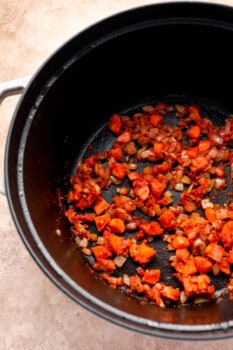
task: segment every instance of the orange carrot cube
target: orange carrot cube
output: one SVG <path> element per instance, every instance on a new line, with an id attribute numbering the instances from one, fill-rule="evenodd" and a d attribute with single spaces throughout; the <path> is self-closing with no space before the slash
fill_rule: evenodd
<path id="1" fill-rule="evenodd" d="M 108 125 L 108 126 L 113 133 L 115 134 L 119 134 L 121 130 L 122 124 L 122 122 L 120 116 L 116 114 L 113 114 L 110 118 Z"/>
<path id="2" fill-rule="evenodd" d="M 198 139 L 200 137 L 201 131 L 200 127 L 197 125 L 193 125 L 195 126 L 191 126 L 186 132 L 186 135 L 191 139 Z"/>
<path id="3" fill-rule="evenodd" d="M 125 224 L 123 220 L 119 218 L 113 218 L 113 220 L 112 218 L 108 224 L 109 228 L 115 232 L 121 234 L 125 232 Z"/>
<path id="4" fill-rule="evenodd" d="M 142 282 L 148 283 L 150 284 L 154 284 L 158 282 L 159 281 L 161 272 L 160 269 L 152 269 L 150 270 L 146 270 L 142 278 Z"/>
<path id="5" fill-rule="evenodd" d="M 153 179 L 150 183 L 150 189 L 153 195 L 157 198 L 161 197 L 161 196 L 166 188 L 166 185 L 162 184 L 161 182 L 156 179 Z"/>
<path id="6" fill-rule="evenodd" d="M 123 179 L 127 174 L 128 169 L 126 165 L 123 163 L 115 162 L 113 163 L 112 164 L 110 170 L 112 174 L 113 175 L 119 179 Z"/>
<path id="7" fill-rule="evenodd" d="M 163 121 L 164 118 L 160 115 L 154 114 L 150 116 L 150 122 L 153 126 L 157 127 L 161 125 Z"/>
<path id="8" fill-rule="evenodd" d="M 103 230 L 108 223 L 109 223 L 111 219 L 110 214 L 107 213 L 99 216 L 97 216 L 95 218 L 95 224 L 97 228 L 97 229 L 99 232 Z"/>
<path id="9" fill-rule="evenodd" d="M 110 205 L 109 204 L 103 197 L 99 197 L 95 203 L 94 207 L 93 205 L 94 212 L 95 210 L 96 215 L 100 215 L 101 214 L 108 209 Z"/>

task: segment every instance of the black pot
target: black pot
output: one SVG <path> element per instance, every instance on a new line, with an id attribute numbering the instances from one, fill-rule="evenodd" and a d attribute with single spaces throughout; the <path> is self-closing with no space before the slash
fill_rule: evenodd
<path id="1" fill-rule="evenodd" d="M 105 285 L 93 276 L 83 258 L 77 251 L 70 236 L 69 229 L 58 201 L 57 190 L 62 180 L 71 173 L 74 166 L 88 143 L 114 112 L 122 113 L 151 102 L 162 101 L 196 102 L 204 106 L 211 116 L 223 117 L 233 112 L 233 101 L 231 85 L 233 78 L 233 55 L 232 51 L 233 35 L 233 8 L 227 6 L 196 2 L 174 2 L 144 6 L 120 13 L 95 24 L 73 37 L 48 59 L 33 77 L 24 92 L 15 111 L 8 135 L 5 153 L 5 182 L 6 194 L 13 219 L 20 235 L 32 257 L 54 284 L 76 302 L 88 310 L 109 321 L 132 330 L 155 336 L 182 339 L 212 339 L 233 337 L 233 302 L 224 297 L 217 303 L 187 308 L 187 307 L 161 309 L 152 305 L 142 305 L 130 299 L 124 294 Z M 107 141 L 99 139 L 100 147 L 105 147 Z M 56 234 L 56 229 L 61 229 L 61 237 Z"/>

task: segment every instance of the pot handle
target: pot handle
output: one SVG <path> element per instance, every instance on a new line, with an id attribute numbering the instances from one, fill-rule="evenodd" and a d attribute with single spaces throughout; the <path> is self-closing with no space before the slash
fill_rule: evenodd
<path id="1" fill-rule="evenodd" d="M 22 92 L 28 84 L 31 78 L 32 77 L 25 77 L 1 83 L 0 84 L 0 105 L 5 98 L 9 96 L 18 94 Z M 5 195 L 5 189 L 4 178 L 0 178 L 0 193 Z"/>
<path id="2" fill-rule="evenodd" d="M 22 92 L 22 91 L 27 85 L 31 78 L 32 77 L 23 77 L 25 78 L 21 78 L 14 80 L 9 81 L 1 83 L 0 84 L 0 105 L 4 98 L 5 98 L 11 95 L 18 94 Z"/>

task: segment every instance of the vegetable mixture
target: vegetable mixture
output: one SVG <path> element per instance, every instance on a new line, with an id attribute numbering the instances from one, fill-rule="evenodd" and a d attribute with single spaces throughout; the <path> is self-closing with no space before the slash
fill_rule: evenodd
<path id="1" fill-rule="evenodd" d="M 217 300 L 214 280 L 216 276 L 223 276 L 225 281 L 224 293 L 229 293 L 229 298 L 233 298 L 233 205 L 230 187 L 233 176 L 233 116 L 229 116 L 222 125 L 214 125 L 208 116 L 203 116 L 199 105 L 168 104 L 160 102 L 155 105 L 147 105 L 131 115 L 121 115 L 115 114 L 110 117 L 107 127 L 114 138 L 111 148 L 91 155 L 79 161 L 75 175 L 70 176 L 70 188 L 66 198 L 68 207 L 65 213 L 78 249 L 89 259 L 92 270 L 103 280 L 113 288 L 118 288 L 130 295 L 139 297 L 142 303 L 150 302 L 160 307 L 190 303 L 197 304 Z M 168 259 L 165 263 L 171 270 L 170 283 L 164 281 L 163 270 L 158 262 L 163 249 L 167 252 Z M 216 199 L 219 192 L 227 193 L 227 199 L 222 204 Z M 164 245 L 161 251 L 155 248 L 156 242 L 162 242 Z M 113 194 L 110 199 L 107 194 L 110 188 Z M 166 121 L 171 114 L 173 122 Z M 127 270 L 127 266 L 135 267 Z"/>

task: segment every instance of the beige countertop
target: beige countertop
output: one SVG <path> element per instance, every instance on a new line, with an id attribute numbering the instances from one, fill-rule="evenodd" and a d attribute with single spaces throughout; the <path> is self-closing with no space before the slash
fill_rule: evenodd
<path id="1" fill-rule="evenodd" d="M 171 348 L 179 350 L 187 349 L 191 346 L 193 350 L 203 347 L 207 350 L 229 350 L 233 348 L 233 339 L 213 341 L 207 341 L 203 343 L 194 342 L 169 340 L 152 337 L 121 328 L 92 314 L 75 303 L 60 291 L 43 273 L 27 251 L 16 230 L 11 217 L 5 196 L 0 194 L 0 350 L 49 350 L 54 348 L 58 350 L 74 349 L 123 350 L 160 349 L 167 350 Z M 0 0 L 0 82 L 11 80 L 32 75 L 49 56 L 63 43 L 81 30 L 100 19 L 122 10 L 144 4 L 160 2 L 163 1 L 129 0 L 23 0 L 18 1 L 8 0 Z M 10 120 L 18 100 L 18 96 L 8 98 L 1 103 L 0 110 L 0 179 L 3 175 L 3 162 L 5 141 Z M 220 0 L 211 2 L 233 5 L 233 0 L 225 1 Z"/>

